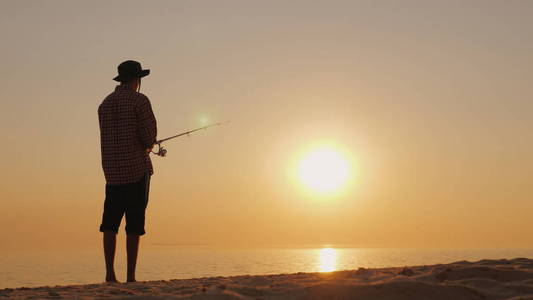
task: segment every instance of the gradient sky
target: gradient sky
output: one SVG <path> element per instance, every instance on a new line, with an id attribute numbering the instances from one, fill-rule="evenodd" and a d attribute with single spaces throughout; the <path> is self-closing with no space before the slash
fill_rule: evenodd
<path id="1" fill-rule="evenodd" d="M 102 211 L 105 182 L 101 168 L 97 107 L 113 87 L 117 64 L 133 58 L 152 70 L 140 89 L 151 99 L 161 138 L 199 126 L 202 116 L 214 121 L 232 121 L 229 125 L 202 132 L 189 138 L 167 142 L 168 158 L 153 157 L 156 174 L 152 179 L 145 244 L 201 244 L 231 246 L 302 246 L 327 244 L 366 247 L 533 247 L 533 102 L 533 1 L 65 1 L 0 1 L 0 24 L 2 68 L 0 75 L 0 135 L 3 141 L 0 181 L 0 249 L 100 247 L 98 228 Z M 325 141 L 342 150 L 352 164 L 353 178 L 341 193 L 321 198 L 300 187 L 290 176 L 293 167 L 306 151 Z"/>

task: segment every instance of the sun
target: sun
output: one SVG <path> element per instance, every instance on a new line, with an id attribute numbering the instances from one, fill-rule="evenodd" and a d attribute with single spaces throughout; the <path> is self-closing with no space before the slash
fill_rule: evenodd
<path id="1" fill-rule="evenodd" d="M 348 179 L 350 171 L 350 167 L 348 162 L 341 153 L 329 147 L 324 146 L 313 150 L 306 154 L 301 160 L 298 166 L 298 176 L 301 182 L 307 187 L 313 191 L 319 193 L 330 193 L 338 190 L 345 184 Z"/>

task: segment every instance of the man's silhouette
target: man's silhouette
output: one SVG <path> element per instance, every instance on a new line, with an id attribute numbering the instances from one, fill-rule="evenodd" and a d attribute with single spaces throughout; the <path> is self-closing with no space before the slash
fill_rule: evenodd
<path id="1" fill-rule="evenodd" d="M 100 230 L 103 234 L 103 243 L 106 266 L 106 282 L 117 282 L 114 270 L 114 260 L 116 244 L 116 235 L 123 216 L 125 215 L 127 239 L 127 282 L 136 282 L 135 273 L 139 242 L 139 237 L 145 233 L 145 210 L 148 204 L 149 184 L 153 170 L 149 154 L 156 140 L 157 130 L 156 122 L 149 99 L 144 95 L 138 92 L 141 84 L 141 78 L 149 74 L 151 70 L 143 70 L 138 62 L 129 60 L 122 63 L 118 66 L 118 76 L 113 79 L 121 83 L 113 92 L 104 99 L 98 109 L 101 140 L 101 151 L 102 165 L 106 181 L 104 209 Z"/>

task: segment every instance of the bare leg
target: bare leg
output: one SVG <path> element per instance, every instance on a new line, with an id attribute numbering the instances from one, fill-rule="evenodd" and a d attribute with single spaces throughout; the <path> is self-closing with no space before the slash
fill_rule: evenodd
<path id="1" fill-rule="evenodd" d="M 136 282 L 135 274 L 137 257 L 138 256 L 139 240 L 139 235 L 128 234 L 127 237 L 127 281 L 130 282 Z"/>
<path id="2" fill-rule="evenodd" d="M 115 275 L 114 266 L 114 261 L 116 245 L 116 233 L 109 231 L 104 231 L 103 238 L 103 242 L 104 252 L 106 267 L 106 282 L 118 282 Z"/>

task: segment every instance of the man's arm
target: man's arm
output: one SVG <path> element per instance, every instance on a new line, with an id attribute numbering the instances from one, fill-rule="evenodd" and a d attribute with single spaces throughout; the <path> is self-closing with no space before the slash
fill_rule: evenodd
<path id="1" fill-rule="evenodd" d="M 143 97 L 142 101 L 136 106 L 136 113 L 138 122 L 138 126 L 137 131 L 141 142 L 143 146 L 147 149 L 151 149 L 156 142 L 157 130 L 157 126 L 155 117 L 153 113 L 149 99 L 147 97 Z"/>

